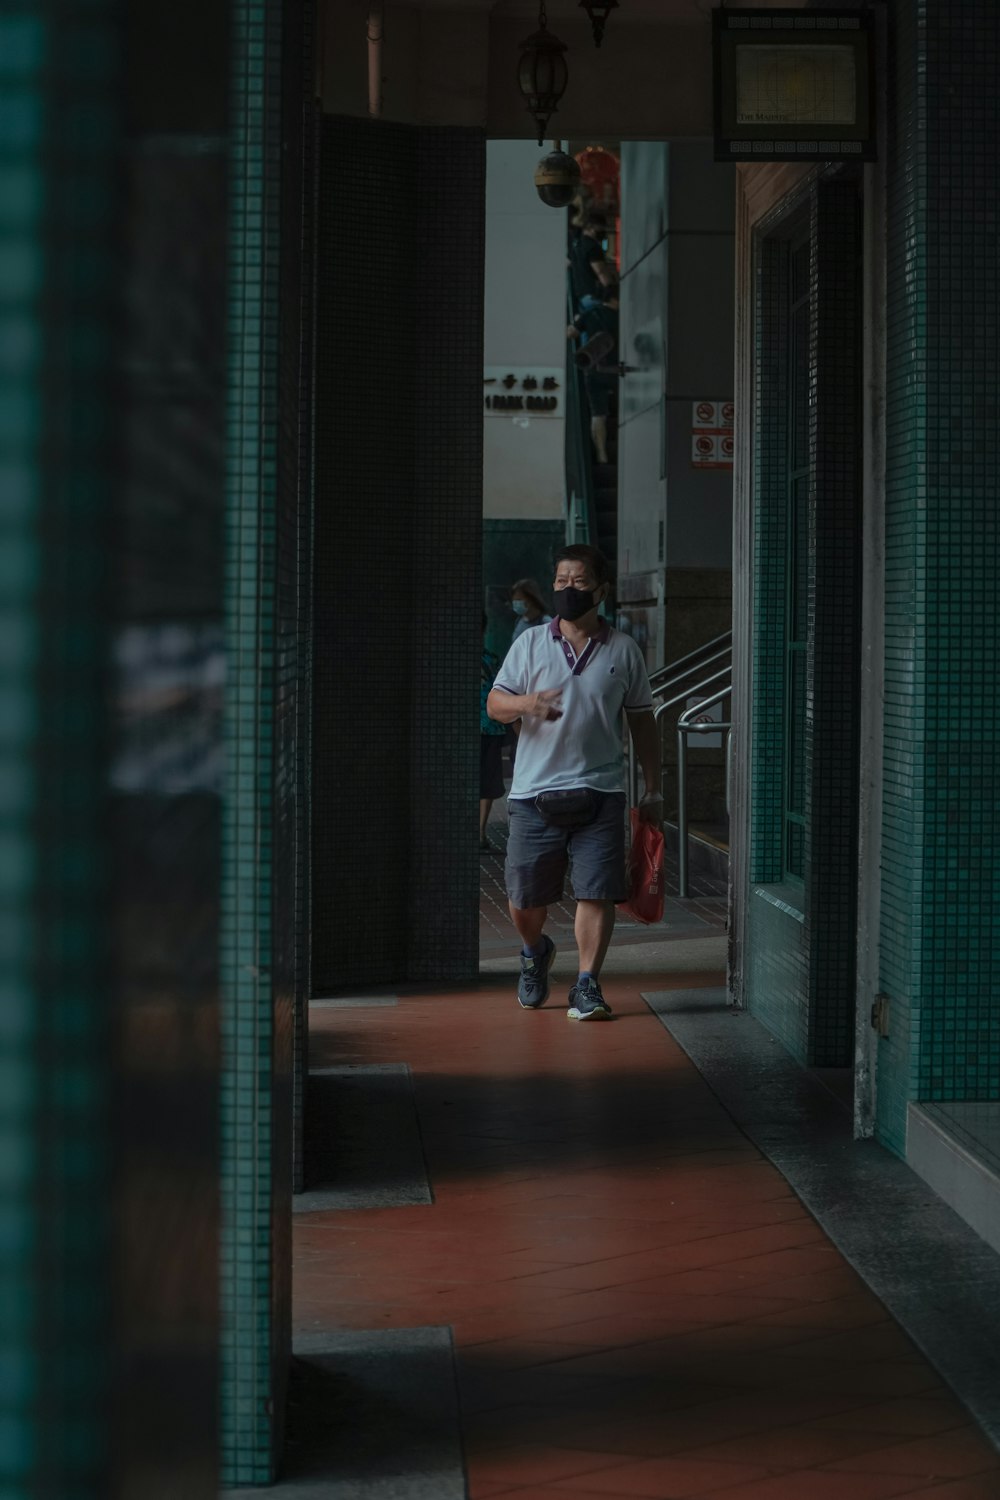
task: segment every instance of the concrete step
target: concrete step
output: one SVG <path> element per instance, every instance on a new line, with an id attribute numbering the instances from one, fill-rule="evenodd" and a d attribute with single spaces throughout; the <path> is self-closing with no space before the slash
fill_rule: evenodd
<path id="1" fill-rule="evenodd" d="M 1000 1102 L 949 1101 L 942 1103 L 922 1102 L 909 1104 L 906 1158 L 908 1163 L 994 1250 L 1000 1253 Z"/>
<path id="2" fill-rule="evenodd" d="M 689 825 L 688 842 L 688 864 L 690 877 L 718 887 L 718 894 L 725 894 L 728 888 L 729 866 L 728 826 L 723 828 L 718 825 Z M 676 823 L 667 821 L 663 824 L 668 862 L 676 862 L 678 846 L 678 831 Z"/>

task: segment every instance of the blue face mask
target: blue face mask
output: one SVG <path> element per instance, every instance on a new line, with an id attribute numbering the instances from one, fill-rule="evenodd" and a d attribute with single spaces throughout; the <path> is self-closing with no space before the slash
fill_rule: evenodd
<path id="1" fill-rule="evenodd" d="M 526 614 L 527 606 L 525 601 L 520 599 L 516 599 L 512 601 L 511 607 L 514 613 L 519 616 L 523 616 Z"/>

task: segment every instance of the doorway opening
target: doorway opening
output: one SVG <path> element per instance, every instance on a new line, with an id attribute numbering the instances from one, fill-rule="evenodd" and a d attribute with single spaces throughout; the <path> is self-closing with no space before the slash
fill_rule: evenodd
<path id="1" fill-rule="evenodd" d="M 699 673 L 682 676 L 671 691 L 670 666 L 697 653 L 730 629 L 733 426 L 733 168 L 715 164 L 708 140 L 628 141 L 603 136 L 566 143 L 581 170 L 580 186 L 568 208 L 542 204 L 532 181 L 540 150 L 531 142 L 494 140 L 487 143 L 483 400 L 483 681 L 498 669 L 516 636 L 544 625 L 552 610 L 551 586 L 557 550 L 567 541 L 595 544 L 609 561 L 613 583 L 607 623 L 635 639 L 659 692 L 667 824 L 667 894 L 664 922 L 651 929 L 620 919 L 613 951 L 680 937 L 718 936 L 725 929 L 728 852 L 724 703 L 709 704 L 703 714 L 721 727 L 693 738 L 688 756 L 686 810 L 693 837 L 687 899 L 679 900 L 677 717 L 698 704 Z M 517 752 L 516 733 L 501 734 L 500 777 L 482 780 L 480 807 L 480 971 L 486 976 L 515 969 L 518 941 L 508 916 L 504 880 L 508 806 Z M 571 878 L 563 901 L 549 913 L 556 944 L 572 951 L 573 907 Z M 485 709 L 481 721 L 485 757 L 496 760 Z"/>

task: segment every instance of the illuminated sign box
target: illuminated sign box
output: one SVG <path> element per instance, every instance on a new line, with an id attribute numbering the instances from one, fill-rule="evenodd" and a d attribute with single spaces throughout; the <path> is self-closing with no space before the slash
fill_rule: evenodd
<path id="1" fill-rule="evenodd" d="M 719 9 L 713 10 L 715 160 L 727 161 L 781 161 L 872 160 L 875 156 L 875 110 L 872 12 L 856 10 L 826 11 Z"/>

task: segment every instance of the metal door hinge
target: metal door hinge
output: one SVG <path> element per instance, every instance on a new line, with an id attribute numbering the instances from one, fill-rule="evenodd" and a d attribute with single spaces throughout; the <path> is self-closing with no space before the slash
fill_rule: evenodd
<path id="1" fill-rule="evenodd" d="M 877 993 L 871 1008 L 871 1025 L 878 1033 L 880 1037 L 886 1038 L 889 1034 L 890 1000 L 886 993 Z"/>

